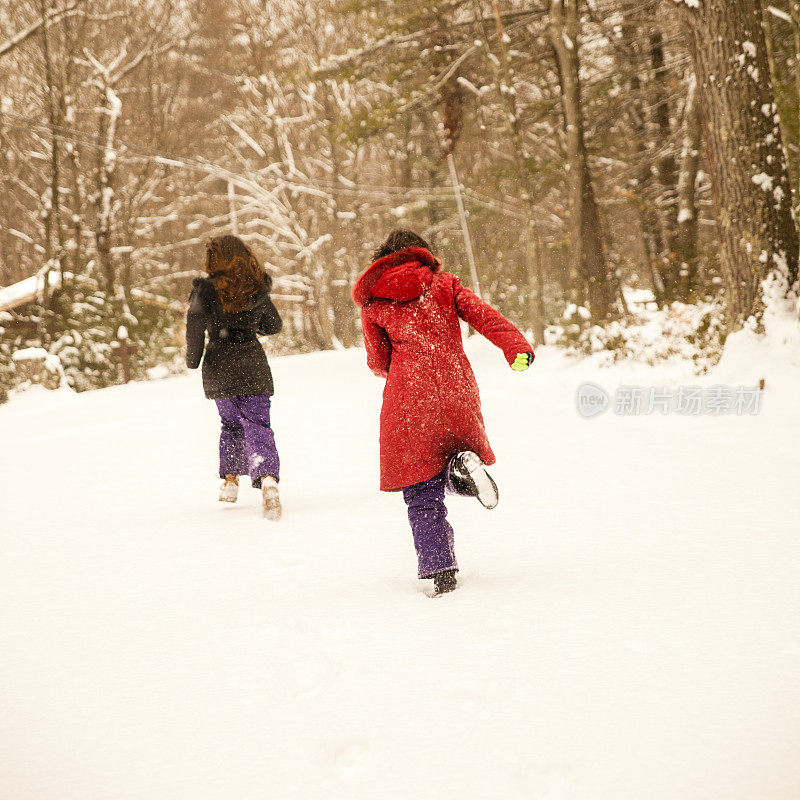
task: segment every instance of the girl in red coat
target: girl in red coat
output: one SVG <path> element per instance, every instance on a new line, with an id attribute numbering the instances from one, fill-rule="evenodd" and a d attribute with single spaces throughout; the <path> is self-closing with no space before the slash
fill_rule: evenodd
<path id="1" fill-rule="evenodd" d="M 445 491 L 476 496 L 483 505 L 492 509 L 498 502 L 497 486 L 483 468 L 496 462 L 484 429 L 477 384 L 461 342 L 460 317 L 502 350 L 510 366 L 519 372 L 529 367 L 534 358 L 531 346 L 515 326 L 461 284 L 456 276 L 442 271 L 442 263 L 432 255 L 429 245 L 413 231 L 396 229 L 375 253 L 374 262 L 360 277 L 353 288 L 353 299 L 362 308 L 362 323 L 368 365 L 375 374 L 387 379 L 380 418 L 380 486 L 383 491 L 403 491 L 418 557 L 419 578 L 434 578 L 435 595 L 455 589 L 457 565 L 453 543 L 453 531 L 446 519 Z"/>

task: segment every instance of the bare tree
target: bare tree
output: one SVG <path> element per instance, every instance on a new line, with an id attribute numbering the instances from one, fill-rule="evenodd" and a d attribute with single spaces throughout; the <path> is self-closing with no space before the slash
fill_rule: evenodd
<path id="1" fill-rule="evenodd" d="M 550 0 L 550 36 L 558 61 L 564 115 L 566 127 L 571 203 L 571 242 L 573 258 L 585 284 L 590 311 L 596 320 L 606 320 L 612 313 L 615 291 L 607 269 L 604 237 L 586 150 L 580 78 L 580 65 L 578 52 L 580 23 L 577 6 L 579 0 Z"/>
<path id="2" fill-rule="evenodd" d="M 683 138 L 678 181 L 678 210 L 675 243 L 676 259 L 680 266 L 681 274 L 682 296 L 687 296 L 694 284 L 698 239 L 698 209 L 696 195 L 696 185 L 700 160 L 701 130 L 696 76 L 691 74 L 683 114 Z"/>

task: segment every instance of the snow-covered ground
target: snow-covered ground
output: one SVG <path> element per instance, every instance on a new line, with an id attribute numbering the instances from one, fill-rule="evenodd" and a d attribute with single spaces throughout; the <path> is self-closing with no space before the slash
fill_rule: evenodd
<path id="1" fill-rule="evenodd" d="M 765 376 L 759 356 L 723 359 L 724 381 L 736 385 L 767 377 L 759 416 L 578 416 L 574 402 L 577 385 L 589 378 L 612 392 L 621 384 L 714 383 L 714 377 L 687 380 L 677 367 L 597 369 L 543 348 L 529 374 L 515 375 L 488 344 L 472 340 L 468 346 L 481 386 L 488 429 L 500 462 L 493 471 L 501 488 L 501 505 L 491 513 L 466 500 L 450 501 L 463 584 L 455 594 L 431 601 L 420 589 L 402 498 L 377 492 L 377 423 L 381 383 L 367 371 L 362 350 L 275 359 L 274 424 L 283 461 L 284 519 L 277 525 L 260 518 L 257 493 L 246 486 L 236 507 L 216 502 L 216 411 L 202 396 L 198 374 L 84 394 L 28 392 L 0 409 L 0 796 L 5 800 L 255 800 L 297 798 L 521 798 L 543 800 L 793 800 L 800 795 L 800 532 L 797 510 L 800 428 L 798 371 L 773 366 Z"/>

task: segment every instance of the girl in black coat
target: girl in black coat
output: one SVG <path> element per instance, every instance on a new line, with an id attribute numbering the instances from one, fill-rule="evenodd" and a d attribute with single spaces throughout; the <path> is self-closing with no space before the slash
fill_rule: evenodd
<path id="1" fill-rule="evenodd" d="M 195 370 L 201 363 L 205 396 L 216 401 L 222 423 L 219 448 L 220 476 L 223 480 L 219 501 L 235 502 L 238 495 L 238 475 L 249 474 L 254 487 L 262 489 L 264 516 L 277 521 L 281 512 L 278 490 L 279 459 L 270 422 L 270 399 L 275 389 L 266 355 L 256 336 L 276 334 L 281 330 L 282 322 L 269 296 L 271 281 L 246 245 L 237 237 L 228 235 L 211 239 L 207 245 L 206 264 L 207 277 L 194 279 L 187 317 L 187 367 Z"/>

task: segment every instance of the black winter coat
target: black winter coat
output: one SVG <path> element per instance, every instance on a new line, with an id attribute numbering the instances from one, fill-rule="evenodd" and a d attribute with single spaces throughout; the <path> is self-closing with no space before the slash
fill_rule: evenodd
<path id="1" fill-rule="evenodd" d="M 256 336 L 277 334 L 282 329 L 282 321 L 267 292 L 258 295 L 250 308 L 235 314 L 225 312 L 216 291 L 208 278 L 195 278 L 189 301 L 186 332 L 187 345 L 186 364 L 191 369 L 196 369 L 203 360 L 202 374 L 204 390 L 207 398 L 216 400 L 248 395 L 274 394 L 274 388 L 271 372 L 265 352 Z M 208 331 L 208 345 L 204 342 Z"/>

